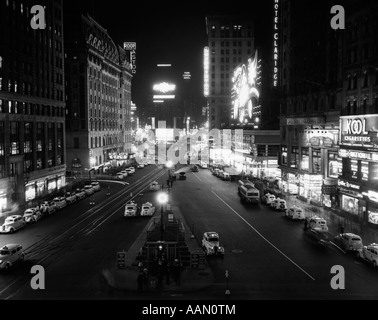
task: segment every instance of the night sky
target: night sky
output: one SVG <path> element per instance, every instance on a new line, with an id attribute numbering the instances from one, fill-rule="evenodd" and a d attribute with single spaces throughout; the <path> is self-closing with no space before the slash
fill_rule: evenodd
<path id="1" fill-rule="evenodd" d="M 251 14 L 256 16 L 257 45 L 269 45 L 272 41 L 271 33 L 273 1 L 261 0 L 223 2 L 217 1 L 180 1 L 170 2 L 164 1 L 154 2 L 148 1 L 92 0 L 76 1 L 76 2 L 64 0 L 65 11 L 87 12 L 106 29 L 116 44 L 122 45 L 126 41 L 137 41 L 137 73 L 133 80 L 132 93 L 132 100 L 137 104 L 138 108 L 142 108 L 151 93 L 153 84 L 162 80 L 174 81 L 177 85 L 179 90 L 183 83 L 182 74 L 186 71 L 192 72 L 192 80 L 185 90 L 189 90 L 194 100 L 199 99 L 203 96 L 203 48 L 208 45 L 207 39 L 205 17 L 209 15 L 220 14 Z M 156 63 L 169 63 L 173 65 L 169 75 L 162 74 L 162 70 L 156 67 Z M 75 3 L 74 7 L 71 3 Z"/>

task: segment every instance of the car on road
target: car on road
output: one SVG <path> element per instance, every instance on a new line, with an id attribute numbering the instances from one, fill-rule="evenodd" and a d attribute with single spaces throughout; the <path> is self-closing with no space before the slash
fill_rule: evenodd
<path id="1" fill-rule="evenodd" d="M 272 208 L 277 211 L 284 211 L 284 213 L 287 209 L 286 201 L 285 200 L 280 198 L 276 198 L 271 204 L 271 208 Z"/>
<path id="2" fill-rule="evenodd" d="M 0 233 L 13 233 L 18 230 L 24 227 L 25 227 L 26 224 L 22 216 L 20 215 L 13 215 L 6 218 L 3 225 L 0 228 Z"/>
<path id="3" fill-rule="evenodd" d="M 56 205 L 57 209 L 61 209 L 67 206 L 67 203 L 65 198 L 63 197 L 55 197 L 53 200 Z"/>
<path id="4" fill-rule="evenodd" d="M 57 209 L 55 202 L 51 201 L 44 201 L 40 206 L 40 210 L 42 213 L 43 214 L 50 214 L 54 213 Z"/>
<path id="5" fill-rule="evenodd" d="M 333 242 L 343 250 L 346 251 L 357 251 L 362 250 L 363 247 L 362 238 L 358 235 L 351 233 L 344 233 L 337 235 L 333 240 Z"/>
<path id="6" fill-rule="evenodd" d="M 124 217 L 136 217 L 138 215 L 139 209 L 136 203 L 132 201 L 125 205 L 125 208 Z"/>
<path id="7" fill-rule="evenodd" d="M 22 245 L 18 244 L 8 244 L 0 248 L 0 270 L 8 271 L 11 267 L 24 260 L 25 259 L 25 255 L 22 249 Z"/>
<path id="8" fill-rule="evenodd" d="M 326 220 L 322 218 L 317 216 L 314 216 L 306 219 L 308 228 L 309 228 L 321 231 L 328 231 L 328 228 Z"/>
<path id="9" fill-rule="evenodd" d="M 143 163 L 139 163 L 137 166 L 138 169 L 143 169 L 145 166 L 145 164 Z"/>
<path id="10" fill-rule="evenodd" d="M 101 189 L 100 183 L 98 181 L 94 181 L 90 184 L 92 185 L 95 192 L 99 192 Z"/>
<path id="11" fill-rule="evenodd" d="M 129 176 L 129 174 L 127 170 L 123 170 L 120 172 L 123 176 L 123 178 L 127 178 L 125 177 Z"/>
<path id="12" fill-rule="evenodd" d="M 77 201 L 77 197 L 75 193 L 71 192 L 67 192 L 65 196 L 65 198 L 67 205 L 70 205 L 76 202 Z"/>
<path id="13" fill-rule="evenodd" d="M 184 172 L 180 172 L 179 175 L 179 180 L 186 180 L 186 173 Z"/>
<path id="14" fill-rule="evenodd" d="M 40 210 L 36 208 L 29 208 L 24 211 L 23 218 L 26 224 L 27 223 L 34 223 L 41 219 L 42 218 L 42 214 Z"/>
<path id="15" fill-rule="evenodd" d="M 200 167 L 203 169 L 207 169 L 208 168 L 208 164 L 205 162 L 201 162 Z"/>
<path id="16" fill-rule="evenodd" d="M 157 181 L 155 181 L 151 183 L 149 187 L 150 191 L 158 191 L 162 188 L 161 187 Z"/>
<path id="17" fill-rule="evenodd" d="M 306 237 L 320 245 L 327 246 L 330 244 L 332 238 L 330 233 L 326 231 L 318 229 L 310 228 L 306 228 L 308 229 L 305 229 L 304 233 Z"/>
<path id="18" fill-rule="evenodd" d="M 191 171 L 194 172 L 199 172 L 199 169 L 197 165 L 193 165 L 191 168 Z"/>
<path id="19" fill-rule="evenodd" d="M 272 202 L 276 199 L 275 195 L 269 193 L 265 194 L 262 198 L 262 203 L 263 203 L 270 206 Z"/>
<path id="20" fill-rule="evenodd" d="M 117 174 L 116 172 L 116 179 L 121 180 L 125 177 L 123 173 L 122 172 L 118 172 Z"/>
<path id="21" fill-rule="evenodd" d="M 90 183 L 89 185 L 85 185 L 84 187 L 84 191 L 85 191 L 87 196 L 93 195 L 95 191 L 94 190 L 93 186 Z"/>
<path id="22" fill-rule="evenodd" d="M 299 207 L 294 205 L 295 206 L 293 206 L 286 210 L 285 217 L 291 220 L 295 220 L 302 221 L 306 219 L 306 217 L 303 208 Z"/>
<path id="23" fill-rule="evenodd" d="M 85 198 L 86 197 L 86 193 L 84 189 L 78 189 L 80 188 L 76 189 L 75 193 L 78 200 L 81 200 Z"/>
<path id="24" fill-rule="evenodd" d="M 229 173 L 225 172 L 223 172 L 221 179 L 225 181 L 230 181 L 231 179 L 231 175 Z"/>
<path id="25" fill-rule="evenodd" d="M 134 174 L 136 172 L 135 167 L 128 167 L 130 168 L 125 169 L 132 174 Z"/>
<path id="26" fill-rule="evenodd" d="M 204 251 L 207 256 L 223 256 L 224 254 L 224 248 L 220 246 L 219 241 L 219 237 L 218 233 L 214 232 L 206 232 L 203 234 L 202 243 L 202 247 Z"/>
<path id="27" fill-rule="evenodd" d="M 156 208 L 151 204 L 153 203 L 147 202 L 142 205 L 140 213 L 140 216 L 145 216 L 149 217 L 154 215 Z"/>
<path id="28" fill-rule="evenodd" d="M 378 244 L 374 243 L 364 246 L 359 250 L 358 249 L 357 256 L 360 258 L 368 262 L 372 263 L 373 266 L 376 267 L 378 266 Z"/>

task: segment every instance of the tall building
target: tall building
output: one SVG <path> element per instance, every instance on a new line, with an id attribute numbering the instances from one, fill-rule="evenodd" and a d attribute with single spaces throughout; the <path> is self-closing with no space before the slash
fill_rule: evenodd
<path id="1" fill-rule="evenodd" d="M 64 66 L 63 16 L 63 0 L 42 0 L 37 3 L 44 7 L 46 24 L 44 29 L 33 29 L 31 24 L 33 17 L 31 13 L 32 6 L 30 1 L 12 1 L 6 0 L 0 2 L 0 210 L 5 211 L 17 204 L 22 205 L 27 201 L 33 200 L 48 193 L 56 190 L 65 185 L 66 162 L 65 145 L 65 107 Z"/>
<path id="2" fill-rule="evenodd" d="M 277 2 L 280 8 L 279 41 L 279 76 L 278 86 L 281 93 L 282 104 L 281 115 L 281 147 L 279 161 L 280 168 L 282 173 L 280 178 L 284 191 L 297 196 L 304 201 L 317 205 L 330 207 L 335 206 L 336 200 L 338 171 L 337 173 L 339 122 L 341 106 L 342 78 L 340 52 L 340 42 L 342 38 L 342 31 L 334 31 L 330 25 L 331 18 L 330 11 L 333 4 L 329 1 L 320 2 L 311 1 L 301 2 L 285 0 Z"/>
<path id="3" fill-rule="evenodd" d="M 209 128 L 212 129 L 230 128 L 232 116 L 233 107 L 232 109 L 231 92 L 233 85 L 232 80 L 237 67 L 248 62 L 248 59 L 252 57 L 255 53 L 254 34 L 254 25 L 252 16 L 209 16 L 205 18 L 208 38 L 208 46 L 205 50 L 205 66 L 208 76 L 205 76 L 205 97 L 206 95 L 209 111 Z"/>
<path id="4" fill-rule="evenodd" d="M 130 151 L 131 145 L 131 86 L 132 72 L 129 57 L 125 51 L 115 44 L 105 28 L 104 28 L 90 16 L 81 15 L 78 24 L 72 23 L 66 29 L 66 53 L 67 103 L 66 123 L 67 135 L 67 169 L 76 173 L 84 173 L 94 169 L 100 169 L 105 165 L 116 155 L 126 156 Z M 71 21 L 76 21 L 79 17 L 73 16 Z"/>

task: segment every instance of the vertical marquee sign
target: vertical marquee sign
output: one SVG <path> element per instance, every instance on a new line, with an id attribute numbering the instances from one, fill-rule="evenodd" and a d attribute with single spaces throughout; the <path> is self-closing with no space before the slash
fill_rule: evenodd
<path id="1" fill-rule="evenodd" d="M 130 53 L 130 61 L 132 72 L 132 74 L 136 75 L 136 50 L 137 46 L 135 42 L 125 42 L 124 45 L 124 50 Z"/>
<path id="2" fill-rule="evenodd" d="M 273 46 L 274 48 L 273 59 L 274 63 L 273 74 L 273 86 L 276 87 L 278 86 L 278 68 L 279 56 L 278 52 L 279 42 L 279 0 L 274 0 L 274 33 L 273 38 L 274 36 L 274 42 Z"/>
<path id="3" fill-rule="evenodd" d="M 209 47 L 205 47 L 204 50 L 204 96 L 207 97 L 209 96 L 210 92 L 210 58 Z"/>

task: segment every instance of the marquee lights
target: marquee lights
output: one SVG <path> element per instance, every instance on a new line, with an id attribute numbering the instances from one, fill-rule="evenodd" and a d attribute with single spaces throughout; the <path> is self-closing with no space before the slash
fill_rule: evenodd
<path id="1" fill-rule="evenodd" d="M 166 94 L 167 93 L 172 92 L 176 90 L 176 85 L 163 82 L 164 83 L 156 84 L 153 87 L 153 89 L 154 91 Z"/>

